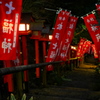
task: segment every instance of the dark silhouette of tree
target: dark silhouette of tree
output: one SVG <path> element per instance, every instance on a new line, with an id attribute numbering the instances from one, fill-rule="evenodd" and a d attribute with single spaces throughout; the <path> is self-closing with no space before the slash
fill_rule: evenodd
<path id="1" fill-rule="evenodd" d="M 89 1 L 85 0 L 23 0 L 23 5 L 22 12 L 32 12 L 32 16 L 33 14 L 34 18 L 39 19 L 44 19 L 48 21 L 51 24 L 52 28 L 55 22 L 56 16 L 56 10 L 58 10 L 60 8 L 65 9 L 71 11 L 72 15 L 79 16 L 78 23 L 76 24 L 78 24 L 76 28 L 75 35 L 75 40 L 79 40 L 80 37 L 85 37 L 91 40 L 91 37 L 90 37 L 88 32 L 86 28 L 84 30 L 84 26 L 83 28 L 84 24 L 83 19 L 79 18 L 84 15 L 85 15 L 95 9 L 96 9 L 95 4 L 99 2 L 99 0 L 87 0 Z M 48 10 L 44 8 L 48 8 L 53 10 Z"/>

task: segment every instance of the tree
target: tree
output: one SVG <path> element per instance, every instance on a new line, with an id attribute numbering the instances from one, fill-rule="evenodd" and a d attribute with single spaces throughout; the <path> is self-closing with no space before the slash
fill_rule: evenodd
<path id="1" fill-rule="evenodd" d="M 48 21 L 46 22 L 49 22 L 53 28 L 54 22 L 55 24 L 56 14 L 56 10 L 60 9 L 58 8 L 66 9 L 71 11 L 72 15 L 79 16 L 78 23 L 76 24 L 78 24 L 76 28 L 75 33 L 74 40 L 72 41 L 76 41 L 77 40 L 76 44 L 79 41 L 80 37 L 83 37 L 88 39 L 91 40 L 91 38 L 86 28 L 85 27 L 83 20 L 82 18 L 81 20 L 81 16 L 85 15 L 95 9 L 96 9 L 95 5 L 98 1 L 99 3 L 99 0 L 88 0 L 88 3 L 87 0 L 23 0 L 23 7 L 22 11 L 25 12 L 32 12 L 33 16 L 37 19 L 44 19 Z M 52 9 L 52 11 L 44 9 L 47 8 Z"/>

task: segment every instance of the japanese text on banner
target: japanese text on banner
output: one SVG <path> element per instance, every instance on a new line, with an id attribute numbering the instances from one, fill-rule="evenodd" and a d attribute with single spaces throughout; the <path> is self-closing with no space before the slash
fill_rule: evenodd
<path id="1" fill-rule="evenodd" d="M 73 38 L 74 34 L 74 32 L 78 18 L 73 16 L 71 16 L 68 23 L 64 36 L 61 41 L 61 42 L 60 46 L 61 44 L 60 48 L 61 47 L 59 52 L 58 59 L 61 60 L 66 61 L 67 57 L 68 49 L 69 51 L 70 44 Z"/>
<path id="2" fill-rule="evenodd" d="M 22 0 L 1 0 L 0 3 L 0 14 L 1 12 L 0 19 L 0 60 L 15 60 L 16 58 L 16 49 L 18 38 L 18 25 L 20 20 L 21 8 L 22 4 Z"/>
<path id="3" fill-rule="evenodd" d="M 98 23 L 94 14 L 88 14 L 90 15 L 86 16 L 83 18 L 87 28 L 93 40 L 96 47 L 99 58 L 99 62 L 100 60 L 100 45 L 99 47 L 100 43 L 100 26 L 98 26 Z"/>
<path id="4" fill-rule="evenodd" d="M 57 18 L 54 29 L 53 34 L 53 38 L 50 45 L 48 52 L 48 56 L 46 60 L 46 62 L 50 62 L 54 61 L 58 53 L 61 40 L 64 35 L 65 30 L 68 20 L 70 13 L 71 12 L 65 11 L 60 11 L 57 17 Z M 47 70 L 52 70 L 53 68 L 49 65 L 48 67 L 47 65 Z"/>

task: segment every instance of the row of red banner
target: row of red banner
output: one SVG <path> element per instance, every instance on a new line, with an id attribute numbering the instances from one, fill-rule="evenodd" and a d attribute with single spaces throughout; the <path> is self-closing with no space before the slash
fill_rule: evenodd
<path id="1" fill-rule="evenodd" d="M 17 54 L 18 38 L 18 24 L 19 26 L 21 12 L 22 0 L 18 1 L 20 0 L 1 0 L 0 3 L 0 13 L 1 11 L 0 26 L 0 60 L 13 60 L 17 59 Z M 71 13 L 69 11 L 61 10 L 60 10 L 58 14 L 54 28 L 53 34 L 53 38 L 51 42 L 50 47 L 48 51 L 48 56 L 46 60 L 46 62 L 56 61 L 60 60 L 61 61 L 66 61 L 69 48 L 73 38 L 76 25 L 78 18 L 74 16 L 71 16 Z M 99 56 L 99 62 L 100 60 L 100 47 L 99 45 L 100 41 L 100 36 L 99 32 L 100 30 L 100 26 L 98 26 L 98 22 L 94 14 L 90 14 L 87 16 L 83 17 L 84 21 L 89 32 L 96 46 L 97 52 Z M 99 10 L 100 10 L 100 4 L 96 5 L 98 11 Z M 52 70 L 52 66 L 48 66 L 47 70 Z M 80 56 L 80 51 L 77 54 L 77 56 Z M 84 44 L 84 48 L 86 48 L 87 50 L 86 44 Z M 84 54 L 85 50 L 83 50 L 83 53 L 81 55 Z M 81 44 L 79 48 L 83 45 Z M 85 43 L 87 43 L 86 41 Z"/>
<path id="2" fill-rule="evenodd" d="M 80 57 L 80 58 L 84 56 L 85 53 L 92 54 L 94 54 L 94 58 L 98 58 L 98 56 L 95 44 L 92 44 L 92 42 L 87 40 L 88 39 L 82 38 L 81 38 L 77 48 L 76 57 Z"/>
<path id="3" fill-rule="evenodd" d="M 53 38 L 51 42 L 50 47 L 48 51 L 48 59 L 47 57 L 46 62 L 57 61 L 66 61 L 67 57 L 67 54 L 72 40 L 74 35 L 73 33 L 74 33 L 77 21 L 78 18 L 73 16 L 70 16 L 70 12 L 66 11 L 60 11 L 58 15 L 54 29 L 53 36 Z M 96 18 L 94 14 L 90 14 L 84 17 L 83 18 L 86 26 L 93 40 L 96 47 L 96 50 L 93 51 L 96 51 L 97 49 L 97 54 L 99 57 L 99 62 L 100 60 L 100 45 L 99 47 L 100 41 L 99 42 L 100 37 L 100 33 L 99 35 L 100 30 L 100 26 L 98 26 L 98 20 L 97 22 Z M 78 50 L 76 56 L 79 57 L 84 55 L 90 47 L 91 46 L 91 42 L 89 41 L 84 40 L 86 39 L 82 39 L 80 43 L 80 47 L 79 45 Z M 50 64 L 48 67 L 47 65 L 47 69 L 48 71 L 53 70 L 53 68 Z M 98 15 L 100 11 L 100 4 L 96 4 L 97 9 L 98 11 Z M 84 50 L 81 50 L 82 49 Z"/>
<path id="4" fill-rule="evenodd" d="M 99 58 L 99 63 L 100 61 L 100 45 L 99 47 L 100 43 L 100 27 L 95 15 L 94 14 L 90 14 L 84 17 L 83 18 L 88 31 L 89 32 L 92 39 L 96 47 Z"/>
<path id="5" fill-rule="evenodd" d="M 68 50 L 70 46 L 70 44 L 74 35 L 74 32 L 78 18 L 74 16 L 71 16 L 70 12 L 62 10 L 60 11 L 59 11 L 56 21 L 53 33 L 53 38 L 50 45 L 48 52 L 48 56 L 47 57 L 46 62 L 59 61 L 66 61 Z M 49 65 L 48 67 L 47 65 L 47 71 L 49 71 L 53 70 L 53 66 Z"/>

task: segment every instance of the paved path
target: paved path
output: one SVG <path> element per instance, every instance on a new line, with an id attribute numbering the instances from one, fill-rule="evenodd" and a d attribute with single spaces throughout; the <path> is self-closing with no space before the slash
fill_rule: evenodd
<path id="1" fill-rule="evenodd" d="M 70 71 L 66 71 L 66 76 L 65 78 L 69 80 L 63 82 L 62 85 L 58 86 L 50 86 L 46 88 L 44 88 L 38 89 L 40 88 L 35 89 L 31 89 L 30 92 L 30 96 L 33 96 L 34 98 L 34 100 L 100 100 L 100 81 L 97 81 L 100 80 L 100 78 L 98 80 L 98 77 L 95 73 L 95 71 L 93 67 L 96 67 L 92 65 L 92 68 L 91 65 L 84 65 L 84 67 L 78 68 L 73 69 L 75 70 Z"/>

